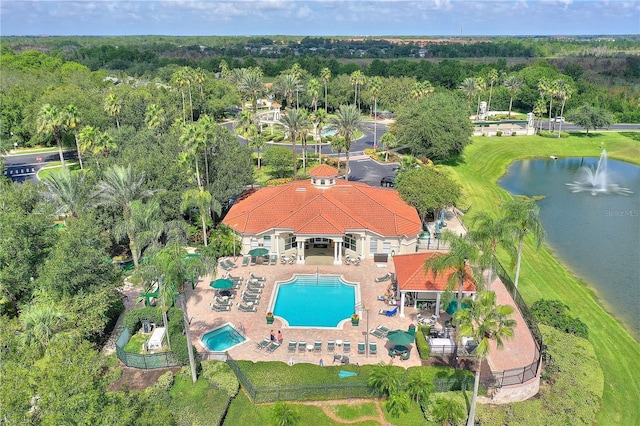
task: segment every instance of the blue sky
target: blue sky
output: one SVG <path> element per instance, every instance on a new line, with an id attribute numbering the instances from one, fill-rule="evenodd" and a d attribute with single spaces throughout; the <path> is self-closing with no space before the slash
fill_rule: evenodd
<path id="1" fill-rule="evenodd" d="M 357 36 L 402 35 L 432 36 L 441 35 L 541 35 L 624 34 L 640 34 L 640 0 L 424 0 L 420 1 L 368 0 L 333 1 L 329 0 L 256 0 L 206 1 L 166 0 L 162 1 L 140 0 L 59 1 L 55 0 L 0 0 L 0 35 L 143 35 L 150 34 L 173 35 L 352 35 Z"/>

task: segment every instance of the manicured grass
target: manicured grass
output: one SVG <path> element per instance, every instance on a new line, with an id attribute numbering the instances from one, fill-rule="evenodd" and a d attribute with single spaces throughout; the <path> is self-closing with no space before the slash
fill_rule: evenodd
<path id="1" fill-rule="evenodd" d="M 345 404 L 337 405 L 330 405 L 326 407 L 328 409 L 332 411 L 339 417 L 346 420 L 355 420 L 359 418 L 370 416 L 377 416 L 378 413 L 377 408 L 375 403 L 371 402 L 372 403 L 364 403 L 356 405 L 349 405 Z"/>
<path id="2" fill-rule="evenodd" d="M 130 353 L 138 354 L 142 353 L 142 347 L 143 343 L 147 341 L 149 337 L 141 334 L 134 334 L 130 339 L 128 343 L 124 346 L 124 351 Z"/>
<path id="3" fill-rule="evenodd" d="M 406 413 L 402 413 L 397 417 L 392 417 L 384 407 L 384 403 L 382 404 L 383 410 L 385 417 L 389 424 L 400 426 L 428 425 L 438 425 L 430 422 L 427 422 L 425 418 L 419 405 L 414 401 L 416 400 L 411 400 L 408 412 Z"/>
<path id="4" fill-rule="evenodd" d="M 536 251 L 533 242 L 528 240 L 523 255 L 519 289 L 529 305 L 541 298 L 557 299 L 571 307 L 571 313 L 579 318 L 589 326 L 589 340 L 593 345 L 604 374 L 604 392 L 600 410 L 597 416 L 598 424 L 637 424 L 640 413 L 637 397 L 640 393 L 640 345 L 621 324 L 601 307 L 594 292 L 574 276 L 544 247 Z M 565 139 L 550 139 L 534 136 L 502 139 L 481 137 L 473 138 L 473 144 L 467 147 L 459 162 L 450 166 L 457 175 L 466 194 L 465 204 L 472 206 L 468 216 L 480 211 L 499 213 L 500 202 L 509 198 L 509 194 L 497 185 L 497 181 L 505 172 L 508 165 L 516 159 L 556 156 L 560 157 L 579 156 L 599 156 L 603 145 L 610 158 L 640 164 L 640 144 L 629 137 L 616 133 L 589 135 L 574 135 Z M 501 260 L 505 266 L 510 264 L 509 259 L 503 255 Z"/>
<path id="5" fill-rule="evenodd" d="M 186 372 L 175 375 L 175 381 L 170 391 L 171 401 L 170 408 L 179 424 L 217 424 L 225 411 L 228 401 L 228 394 L 223 390 L 218 389 L 210 385 L 208 381 L 201 377 L 193 384 L 190 374 L 187 370 L 182 370 Z"/>
<path id="6" fill-rule="evenodd" d="M 37 176 L 40 181 L 51 175 L 52 172 L 56 171 L 61 170 L 62 166 L 61 167 L 61 162 L 53 162 L 47 163 L 46 167 L 38 171 Z M 69 170 L 73 171 L 80 170 L 80 166 L 79 163 L 74 163 L 66 160 L 65 164 Z"/>

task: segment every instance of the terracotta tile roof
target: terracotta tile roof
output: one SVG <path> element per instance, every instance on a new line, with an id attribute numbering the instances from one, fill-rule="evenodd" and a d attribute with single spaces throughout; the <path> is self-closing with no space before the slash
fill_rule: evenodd
<path id="1" fill-rule="evenodd" d="M 327 235 L 342 235 L 350 231 L 367 229 L 382 236 L 415 236 L 421 230 L 421 222 L 415 209 L 402 201 L 396 191 L 371 187 L 367 184 L 337 180 L 334 186 L 323 189 L 315 188 L 309 180 L 294 182 L 278 186 L 262 188 L 235 203 L 222 222 L 241 233 L 256 234 L 264 233 L 271 229 L 291 229 L 295 233 Z"/>
<path id="2" fill-rule="evenodd" d="M 438 252 L 421 252 L 411 254 L 395 255 L 393 258 L 398 285 L 400 290 L 413 291 L 445 291 L 447 286 L 447 282 L 454 270 L 451 270 L 440 273 L 434 278 L 433 272 L 425 273 L 424 268 L 424 264 L 427 259 L 433 256 L 442 255 Z M 463 291 L 467 292 L 472 291 L 476 291 L 475 283 L 469 279 L 465 279 L 463 287 Z M 454 292 L 458 290 L 458 284 L 455 285 Z M 467 273 L 471 274 L 469 268 Z"/>
<path id="3" fill-rule="evenodd" d="M 326 164 L 321 164 L 308 170 L 309 175 L 313 177 L 330 177 L 339 175 L 337 169 Z"/>

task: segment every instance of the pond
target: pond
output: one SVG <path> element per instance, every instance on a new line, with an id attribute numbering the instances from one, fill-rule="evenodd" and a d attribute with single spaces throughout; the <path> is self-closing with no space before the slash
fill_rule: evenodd
<path id="1" fill-rule="evenodd" d="M 577 276 L 588 282 L 597 293 L 606 309 L 623 322 L 636 339 L 640 339 L 640 292 L 638 286 L 640 280 L 640 167 L 627 163 L 611 160 L 605 161 L 603 170 L 602 158 L 591 157 L 558 159 L 538 159 L 517 161 L 510 165 L 506 173 L 499 182 L 500 186 L 512 193 L 530 196 L 545 196 L 540 202 L 540 217 L 546 232 L 546 243 L 551 247 L 558 258 Z"/>

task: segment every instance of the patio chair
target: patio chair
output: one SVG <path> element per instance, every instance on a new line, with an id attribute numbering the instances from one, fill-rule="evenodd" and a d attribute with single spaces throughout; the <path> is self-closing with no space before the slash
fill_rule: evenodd
<path id="1" fill-rule="evenodd" d="M 231 301 L 227 299 L 227 300 L 217 297 L 214 298 L 214 299 L 217 305 L 222 306 L 228 306 L 232 305 L 232 303 Z"/>
<path id="2" fill-rule="evenodd" d="M 350 341 L 344 341 L 343 344 L 343 352 L 346 353 L 350 353 L 351 349 L 351 345 Z"/>
<path id="3" fill-rule="evenodd" d="M 351 257 L 347 254 L 348 255 L 345 255 L 344 259 L 344 263 L 345 265 L 349 265 L 352 261 Z"/>
<path id="4" fill-rule="evenodd" d="M 238 310 L 244 312 L 256 312 L 257 310 L 257 308 L 254 303 L 250 306 L 242 303 L 238 303 L 237 306 L 238 306 Z"/>
<path id="5" fill-rule="evenodd" d="M 290 264 L 294 264 L 296 262 L 297 258 L 295 254 L 292 254 L 288 259 L 288 263 Z"/>
<path id="6" fill-rule="evenodd" d="M 366 352 L 366 347 L 365 342 L 358 342 L 357 345 L 357 351 L 359 355 L 364 355 Z"/>
<path id="7" fill-rule="evenodd" d="M 333 340 L 329 340 L 327 343 L 327 353 L 331 353 L 335 352 L 335 341 Z"/>
<path id="8" fill-rule="evenodd" d="M 256 295 L 261 295 L 261 294 L 263 290 L 262 288 L 257 288 L 248 286 L 246 290 L 245 289 L 245 293 Z"/>
<path id="9" fill-rule="evenodd" d="M 334 363 L 337 361 L 341 363 L 341 364 L 345 364 L 345 365 L 350 363 L 349 357 L 345 355 L 334 355 L 332 363 Z"/>
<path id="10" fill-rule="evenodd" d="M 255 266 L 257 262 L 257 257 L 255 256 L 251 256 L 250 260 L 250 264 L 251 266 Z"/>
<path id="11" fill-rule="evenodd" d="M 210 306 L 213 311 L 219 312 L 230 311 L 231 307 L 230 305 L 221 305 L 210 303 Z"/>
<path id="12" fill-rule="evenodd" d="M 255 306 L 259 305 L 260 298 L 248 298 L 243 296 L 242 301 L 246 304 L 249 306 Z M 251 305 L 249 305 L 247 304 L 251 303 Z"/>
<path id="13" fill-rule="evenodd" d="M 280 257 L 280 263 L 282 264 L 286 264 L 288 261 L 287 257 L 285 256 L 287 255 L 282 254 Z"/>
<path id="14" fill-rule="evenodd" d="M 295 341 L 289 341 L 287 348 L 287 352 L 290 353 L 295 353 L 296 351 L 297 346 L 297 342 Z"/>
<path id="15" fill-rule="evenodd" d="M 261 341 L 262 342 L 257 343 L 255 347 L 254 346 L 254 351 L 258 351 L 257 352 L 264 350 L 269 344 L 271 342 L 270 339 L 266 338 Z"/>
<path id="16" fill-rule="evenodd" d="M 375 278 L 374 281 L 377 282 L 377 283 L 386 281 L 391 279 L 393 273 L 389 272 L 384 275 L 380 277 Z"/>
<path id="17" fill-rule="evenodd" d="M 258 281 L 250 280 L 247 284 L 247 288 L 261 289 L 264 288 L 264 283 Z"/>
<path id="18" fill-rule="evenodd" d="M 306 351 L 306 342 L 304 341 L 299 341 L 298 344 L 298 352 L 301 353 L 305 353 Z"/>
<path id="19" fill-rule="evenodd" d="M 224 259 L 228 268 L 232 269 L 237 267 L 237 264 L 232 261 L 231 259 L 227 258 L 228 259 Z"/>
<path id="20" fill-rule="evenodd" d="M 369 342 L 369 355 L 377 355 L 377 343 L 375 342 Z"/>
<path id="21" fill-rule="evenodd" d="M 244 266 L 248 266 L 250 261 L 250 256 L 248 255 L 244 255 L 242 261 L 241 266 L 246 267 Z"/>
<path id="22" fill-rule="evenodd" d="M 356 258 L 351 260 L 351 263 L 355 265 L 355 266 L 359 266 L 362 260 L 362 258 L 359 254 Z"/>
<path id="23" fill-rule="evenodd" d="M 243 279 L 242 277 L 238 276 L 234 276 L 229 273 L 231 272 L 227 272 L 224 276 L 224 278 L 234 282 L 235 283 L 241 283 Z"/>
<path id="24" fill-rule="evenodd" d="M 246 291 L 242 291 L 242 294 L 243 298 L 252 300 L 254 299 L 258 299 L 261 297 L 261 293 L 253 292 L 245 290 Z"/>
<path id="25" fill-rule="evenodd" d="M 371 330 L 370 333 L 371 334 L 376 337 L 380 339 L 382 339 L 386 337 L 386 335 L 380 330 L 376 328 Z"/>
<path id="26" fill-rule="evenodd" d="M 390 329 L 382 325 L 378 325 L 376 328 L 383 333 L 385 337 L 390 331 Z"/>
<path id="27" fill-rule="evenodd" d="M 408 360 L 410 357 L 410 352 L 408 351 L 400 355 L 400 360 Z"/>
<path id="28" fill-rule="evenodd" d="M 266 281 L 266 277 L 262 276 L 255 276 L 251 271 L 250 273 L 250 279 L 258 281 L 262 281 L 262 282 Z"/>
<path id="29" fill-rule="evenodd" d="M 271 256 L 270 254 L 270 265 L 276 265 L 278 259 L 276 254 L 272 254 Z"/>
<path id="30" fill-rule="evenodd" d="M 265 348 L 265 352 L 271 354 L 269 353 L 273 353 L 279 346 L 280 348 L 280 343 L 276 342 L 278 341 L 273 341 L 268 344 L 269 345 Z"/>
<path id="31" fill-rule="evenodd" d="M 322 351 L 322 341 L 320 340 L 316 340 L 314 343 L 313 353 L 318 354 L 320 354 Z"/>
<path id="32" fill-rule="evenodd" d="M 224 260 L 220 260 L 218 263 L 221 268 L 227 271 L 228 271 L 233 268 L 227 266 L 226 262 Z"/>
<path id="33" fill-rule="evenodd" d="M 396 315 L 398 311 L 398 306 L 395 307 L 395 308 L 391 310 L 381 309 L 379 312 L 380 315 L 385 315 L 391 317 Z"/>

